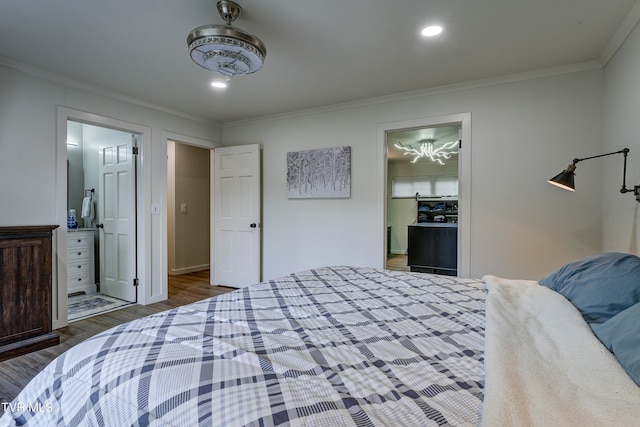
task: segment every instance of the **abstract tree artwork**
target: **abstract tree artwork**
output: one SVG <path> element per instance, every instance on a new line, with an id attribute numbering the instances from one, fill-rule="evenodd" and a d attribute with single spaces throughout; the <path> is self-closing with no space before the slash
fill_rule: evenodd
<path id="1" fill-rule="evenodd" d="M 292 199 L 309 198 L 349 198 L 351 187 L 351 147 L 336 147 L 330 148 L 293 152 L 287 152 L 287 180 L 288 198 Z"/>

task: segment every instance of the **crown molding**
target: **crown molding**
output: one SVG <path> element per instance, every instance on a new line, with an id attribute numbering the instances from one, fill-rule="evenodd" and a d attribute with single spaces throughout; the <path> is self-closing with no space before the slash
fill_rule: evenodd
<path id="1" fill-rule="evenodd" d="M 599 58 L 599 62 L 605 67 L 615 55 L 618 50 L 629 36 L 640 21 L 640 0 L 636 0 L 635 3 L 626 15 L 621 24 L 616 31 L 603 50 Z"/>
<path id="2" fill-rule="evenodd" d="M 44 79 L 89 92 L 172 115 L 193 121 L 209 125 L 217 126 L 223 129 L 265 122 L 349 109 L 400 101 L 417 98 L 498 85 L 515 82 L 549 77 L 598 69 L 602 69 L 603 65 L 598 61 L 591 61 L 568 65 L 505 75 L 496 77 L 453 84 L 377 97 L 307 109 L 228 122 L 215 122 L 192 116 L 180 111 L 150 103 L 55 73 L 48 71 L 0 56 L 0 66 L 11 68 Z M 640 7 L 633 7 L 639 11 Z"/>
<path id="3" fill-rule="evenodd" d="M 594 60 L 585 62 L 524 72 L 505 75 L 496 77 L 453 84 L 377 97 L 302 110 L 294 112 L 284 113 L 222 123 L 222 129 L 259 123 L 305 116 L 322 113 L 368 106 L 417 98 L 499 85 L 516 82 L 550 77 L 554 76 L 602 69 L 600 62 Z"/>
<path id="4" fill-rule="evenodd" d="M 210 121 L 199 117 L 189 115 L 184 112 L 140 100 L 136 98 L 81 81 L 56 73 L 45 70 L 4 57 L 0 56 L 0 66 L 12 69 L 46 80 L 88 92 L 150 109 L 204 124 L 222 127 L 222 123 Z"/>

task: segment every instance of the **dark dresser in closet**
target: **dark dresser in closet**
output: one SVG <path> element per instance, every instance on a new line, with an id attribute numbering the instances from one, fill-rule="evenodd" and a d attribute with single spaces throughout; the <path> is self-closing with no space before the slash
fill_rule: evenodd
<path id="1" fill-rule="evenodd" d="M 419 223 L 408 226 L 408 264 L 412 272 L 423 272 L 454 276 L 457 275 L 457 223 Z"/>
<path id="2" fill-rule="evenodd" d="M 60 339 L 52 330 L 52 232 L 58 225 L 45 225 L 43 226 L 30 226 L 0 227 L 0 361 L 58 344 Z"/>

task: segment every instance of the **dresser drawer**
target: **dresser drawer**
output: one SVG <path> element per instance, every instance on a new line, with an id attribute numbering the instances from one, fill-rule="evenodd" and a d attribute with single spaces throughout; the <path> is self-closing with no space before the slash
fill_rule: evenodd
<path id="1" fill-rule="evenodd" d="M 89 285 L 94 283 L 93 277 L 89 274 L 84 274 L 79 276 L 75 276 L 69 275 L 67 280 L 68 284 L 68 289 L 71 290 L 78 287 Z"/>
<path id="2" fill-rule="evenodd" d="M 76 276 L 89 275 L 93 274 L 93 264 L 90 259 L 87 259 L 82 261 L 76 262 L 68 262 L 68 277 Z"/>
<path id="3" fill-rule="evenodd" d="M 73 248 L 93 246 L 94 242 L 94 238 L 93 233 L 69 233 L 67 243 L 69 251 Z"/>
<path id="4" fill-rule="evenodd" d="M 77 248 L 68 248 L 67 259 L 68 263 L 76 263 L 82 260 L 87 259 L 93 259 L 93 247 L 79 247 Z"/>

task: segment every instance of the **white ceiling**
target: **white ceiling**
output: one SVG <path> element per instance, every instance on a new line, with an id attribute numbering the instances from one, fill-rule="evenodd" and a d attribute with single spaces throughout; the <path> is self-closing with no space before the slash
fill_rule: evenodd
<path id="1" fill-rule="evenodd" d="M 145 103 L 192 117 L 221 123 L 312 108 L 528 71 L 598 60 L 611 46 L 611 42 L 636 0 L 315 0 L 237 0 L 244 10 L 233 25 L 262 39 L 268 50 L 263 69 L 254 74 L 232 79 L 230 87 L 221 92 L 210 87 L 214 74 L 194 64 L 189 58 L 186 38 L 191 29 L 203 25 L 224 23 L 216 11 L 215 0 L 1 0 L 0 13 L 0 63 L 28 70 L 41 69 L 106 92 L 137 99 Z M 445 33 L 428 40 L 418 35 L 423 26 L 434 23 L 443 24 Z"/>

